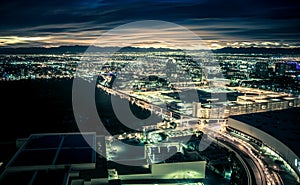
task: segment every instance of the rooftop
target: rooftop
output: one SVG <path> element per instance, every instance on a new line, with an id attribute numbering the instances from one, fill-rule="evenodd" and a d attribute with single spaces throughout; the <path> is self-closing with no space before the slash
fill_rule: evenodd
<path id="1" fill-rule="evenodd" d="M 32 169 L 38 166 L 46 169 L 51 167 L 56 168 L 63 168 L 67 165 L 81 165 L 84 169 L 86 164 L 91 164 L 95 163 L 95 153 L 94 149 L 95 143 L 95 133 L 88 133 L 84 134 L 78 133 L 64 133 L 62 134 L 34 134 L 30 136 L 12 159 L 7 165 L 6 168 L 10 169 L 19 170 L 17 169 L 24 170 L 24 168 Z"/>

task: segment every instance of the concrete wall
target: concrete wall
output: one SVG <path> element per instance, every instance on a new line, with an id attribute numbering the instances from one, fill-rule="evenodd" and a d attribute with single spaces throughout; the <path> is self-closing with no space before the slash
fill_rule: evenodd
<path id="1" fill-rule="evenodd" d="M 153 164 L 151 167 L 152 173 L 150 174 L 141 174 L 123 175 L 119 175 L 120 180 L 131 180 L 152 179 L 200 179 L 205 178 L 206 161 L 194 161 L 192 162 L 185 162 L 171 163 Z"/>
<path id="2" fill-rule="evenodd" d="M 195 162 L 187 162 L 171 163 L 153 164 L 152 167 L 152 174 L 157 177 L 159 178 L 166 179 L 196 179 L 205 178 L 205 173 L 206 161 L 197 161 Z"/>

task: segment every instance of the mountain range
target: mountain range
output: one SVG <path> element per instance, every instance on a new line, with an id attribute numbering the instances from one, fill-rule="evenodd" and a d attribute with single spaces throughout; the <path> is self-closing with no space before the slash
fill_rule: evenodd
<path id="1" fill-rule="evenodd" d="M 181 51 L 173 49 L 165 48 L 153 48 L 125 47 L 107 47 L 85 46 L 81 46 L 75 45 L 77 46 L 63 46 L 47 48 L 41 47 L 32 47 L 30 48 L 26 47 L 18 48 L 0 47 L 0 54 L 66 54 L 71 53 L 69 54 L 83 53 L 87 51 L 92 52 L 108 52 L 112 51 L 125 52 L 156 52 L 177 51 Z M 235 48 L 227 47 L 222 49 L 210 50 L 214 53 L 251 53 L 260 54 L 258 53 L 265 54 L 300 54 L 300 48 L 258 48 L 254 47 L 244 48 Z"/>

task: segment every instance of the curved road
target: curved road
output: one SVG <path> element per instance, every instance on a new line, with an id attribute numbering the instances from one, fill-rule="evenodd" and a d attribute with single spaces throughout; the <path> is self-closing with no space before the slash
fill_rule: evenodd
<path id="1" fill-rule="evenodd" d="M 228 146 L 234 151 L 240 155 L 250 169 L 251 173 L 251 178 L 256 180 L 253 182 L 252 180 L 252 184 L 261 185 L 266 185 L 267 183 L 267 179 L 266 181 L 265 175 L 263 171 L 260 167 L 260 165 L 255 162 L 256 161 L 252 159 L 251 155 L 243 145 L 236 143 L 238 144 L 234 144 L 226 139 L 222 140 L 224 138 L 218 140 L 218 142 L 220 142 Z"/>
<path id="2" fill-rule="evenodd" d="M 226 136 L 225 134 L 218 134 L 217 138 L 219 143 L 222 143 L 230 147 L 236 151 L 246 162 L 249 167 L 251 168 L 253 180 L 254 178 L 257 185 L 264 185 L 271 184 L 282 185 L 283 183 L 279 176 L 279 179 L 277 175 L 277 174 L 271 175 L 265 167 L 264 169 L 264 165 L 262 161 L 252 152 L 253 150 L 248 146 L 244 143 L 239 141 L 236 139 L 229 139 L 230 136 Z"/>
<path id="3" fill-rule="evenodd" d="M 278 177 L 274 175 L 276 180 L 276 184 L 275 182 L 275 181 L 271 176 L 268 171 L 265 171 L 263 164 L 252 152 L 252 150 L 245 144 L 236 140 L 233 140 L 234 136 L 227 136 L 224 134 L 220 134 L 215 132 L 215 134 L 218 134 L 219 142 L 222 142 L 224 146 L 225 145 L 229 147 L 235 152 L 239 154 L 243 159 L 242 161 L 246 162 L 249 167 L 251 168 L 252 172 L 252 177 L 254 177 L 255 181 L 256 182 L 251 182 L 251 183 L 259 185 L 275 184 L 281 185 L 282 181 L 278 180 Z M 169 116 L 169 111 L 163 108 L 153 104 L 145 101 L 146 100 L 137 100 L 143 102 L 141 103 L 143 104 L 137 104 L 137 105 L 157 113 L 165 116 Z M 138 99 L 123 92 L 119 92 L 119 91 L 104 87 L 101 86 L 103 90 L 111 94 L 117 95 L 121 97 L 126 98 L 130 101 L 132 98 L 136 100 Z M 247 167 L 246 169 L 246 173 L 247 171 Z M 248 182 L 249 184 L 249 179 Z"/>

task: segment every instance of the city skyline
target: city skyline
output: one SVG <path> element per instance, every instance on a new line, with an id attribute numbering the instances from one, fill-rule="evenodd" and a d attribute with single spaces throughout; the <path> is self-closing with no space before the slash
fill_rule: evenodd
<path id="1" fill-rule="evenodd" d="M 34 185 L 38 184 L 65 185 L 119 185 L 160 184 L 209 185 L 213 184 L 258 185 L 300 185 L 300 113 L 300 2 L 295 0 L 184 0 L 44 0 L 18 0 L 12 1 L 4 0 L 0 9 L 0 53 L 1 115 L 3 127 L 0 137 L 0 185 Z"/>
<path id="2" fill-rule="evenodd" d="M 298 55 L 281 54 L 252 54 L 216 53 L 215 55 L 220 67 L 213 66 L 211 61 L 206 61 L 206 65 L 201 68 L 197 64 L 197 60 L 193 60 L 183 52 L 165 51 L 136 52 L 117 52 L 112 59 L 101 52 L 92 53 L 82 58 L 82 53 L 4 54 L 0 56 L 2 75 L 1 82 L 3 88 L 1 97 L 11 100 L 2 106 L 3 118 L 12 127 L 2 131 L 2 141 L 10 141 L 10 145 L 0 149 L 4 151 L 10 147 L 21 146 L 14 155 L 0 151 L 3 172 L 0 176 L 0 184 L 29 184 L 28 178 L 32 182 L 46 181 L 53 173 L 58 174 L 54 179 L 59 184 L 71 185 L 77 182 L 92 182 L 98 185 L 111 184 L 115 181 L 120 185 L 141 183 L 140 179 L 155 184 L 180 182 L 184 184 L 232 184 L 299 184 L 299 136 L 298 132 L 299 112 L 299 89 L 300 75 Z M 18 116 L 11 117 L 8 113 L 15 109 Z M 202 52 L 194 52 L 193 56 L 198 60 Z M 75 171 L 80 171 L 76 177 L 68 176 Z M 220 72 L 224 75 L 224 79 L 214 78 L 219 76 Z M 162 168 L 163 174 L 156 170 Z M 28 169 L 30 174 L 23 170 Z M 60 184 L 63 179 L 68 179 Z M 90 96 L 89 91 L 94 95 Z"/>
<path id="3" fill-rule="evenodd" d="M 2 15 L 0 19 L 2 23 L 0 26 L 0 47 L 52 47 L 76 45 L 80 45 L 89 46 L 104 33 L 119 26 L 136 21 L 151 20 L 158 20 L 170 22 L 184 27 L 192 31 L 202 40 L 204 45 L 210 49 L 218 49 L 226 47 L 253 47 L 276 48 L 300 48 L 299 20 L 300 18 L 299 12 L 300 4 L 296 1 L 291 0 L 287 1 L 244 1 L 242 2 L 234 0 L 228 1 L 219 0 L 209 1 L 198 1 L 190 0 L 182 2 L 175 0 L 161 1 L 163 0 L 149 1 L 145 0 L 141 1 L 134 0 L 126 1 L 108 1 L 104 0 L 98 1 L 93 0 L 87 1 L 45 1 L 41 2 L 36 0 L 26 1 L 19 0 L 12 2 L 4 2 L 0 11 Z M 140 41 L 131 46 L 142 47 L 148 47 L 163 48 L 167 46 L 165 43 L 156 41 L 151 34 L 153 30 L 141 27 L 138 32 L 128 39 Z M 154 32 L 175 36 L 178 33 L 176 29 L 171 30 L 162 28 Z M 115 38 L 112 37 L 107 40 L 104 39 L 100 41 L 107 46 L 116 46 L 116 43 L 110 42 Z M 181 38 L 184 42 L 189 42 L 191 47 L 196 44 L 186 38 Z M 144 38 L 146 33 L 149 38 Z"/>

